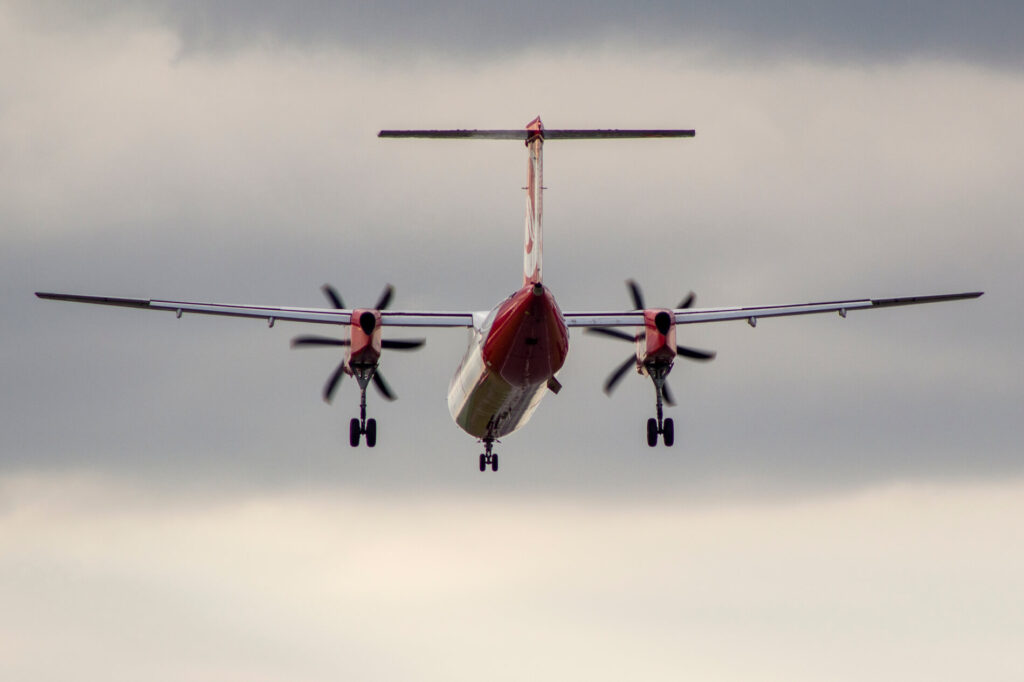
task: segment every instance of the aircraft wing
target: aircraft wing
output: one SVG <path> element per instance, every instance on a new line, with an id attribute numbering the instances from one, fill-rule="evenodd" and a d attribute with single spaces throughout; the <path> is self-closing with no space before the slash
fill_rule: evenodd
<path id="1" fill-rule="evenodd" d="M 759 318 L 835 312 L 845 317 L 848 311 L 976 298 L 981 296 L 983 292 L 962 293 L 878 299 L 859 299 L 813 303 L 743 307 L 699 308 L 675 309 L 673 313 L 677 324 L 685 324 L 733 320 L 746 320 L 753 326 Z M 564 315 L 568 327 L 599 327 L 640 326 L 644 325 L 642 309 L 634 311 L 568 313 Z"/>
<path id="2" fill-rule="evenodd" d="M 351 321 L 351 309 L 286 307 L 245 304 L 231 304 L 127 298 L 36 292 L 38 298 L 74 302 L 169 311 L 175 312 L 179 317 L 185 313 L 266 319 L 270 325 L 280 321 L 346 325 Z M 759 318 L 833 312 L 845 316 L 848 311 L 976 298 L 984 292 L 963 293 L 880 299 L 858 299 L 813 303 L 743 307 L 699 308 L 677 309 L 673 311 L 677 324 L 735 320 L 745 320 L 754 325 Z M 386 326 L 407 327 L 473 327 L 473 312 L 425 311 L 382 311 L 382 324 Z M 572 312 L 563 314 L 568 327 L 643 326 L 643 310 L 603 312 Z"/>
<path id="3" fill-rule="evenodd" d="M 242 304 L 230 304 L 91 296 L 40 292 L 36 292 L 36 296 L 43 299 L 168 311 L 174 311 L 179 317 L 185 313 L 189 313 L 264 319 L 272 326 L 276 321 L 302 322 L 345 325 L 351 322 L 351 309 L 285 307 Z M 382 311 L 382 325 L 405 327 L 471 327 L 473 323 L 472 312 L 418 312 Z"/>

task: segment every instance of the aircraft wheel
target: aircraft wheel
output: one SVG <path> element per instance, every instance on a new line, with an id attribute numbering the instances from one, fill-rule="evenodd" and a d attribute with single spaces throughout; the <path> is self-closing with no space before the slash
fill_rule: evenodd
<path id="1" fill-rule="evenodd" d="M 353 417 L 350 422 L 350 445 L 356 448 L 359 444 L 361 432 L 360 423 L 359 419 Z"/>
<path id="2" fill-rule="evenodd" d="M 663 441 L 665 446 L 671 447 L 674 442 L 674 423 L 672 418 L 668 418 L 664 420 L 663 429 Z"/>
<path id="3" fill-rule="evenodd" d="M 647 421 L 647 442 L 650 447 L 654 447 L 657 445 L 658 435 L 658 430 L 657 421 L 653 418 L 649 418 Z"/>
<path id="4" fill-rule="evenodd" d="M 498 471 L 499 462 L 498 461 L 498 454 L 493 454 L 491 458 L 491 468 L 492 472 Z"/>
<path id="5" fill-rule="evenodd" d="M 367 446 L 371 448 L 375 446 L 377 433 L 376 423 L 375 419 L 372 418 L 367 420 L 365 433 Z"/>
<path id="6" fill-rule="evenodd" d="M 483 473 L 486 469 L 486 463 L 485 454 L 479 454 L 479 470 Z"/>

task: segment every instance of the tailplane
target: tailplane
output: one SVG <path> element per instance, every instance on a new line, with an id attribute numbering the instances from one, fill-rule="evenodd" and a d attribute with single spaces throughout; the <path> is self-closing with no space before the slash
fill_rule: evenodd
<path id="1" fill-rule="evenodd" d="M 467 129 L 441 130 L 381 130 L 377 136 L 385 138 L 485 139 L 525 141 L 528 151 L 527 197 L 524 246 L 524 285 L 542 283 L 542 269 L 543 233 L 542 225 L 543 159 L 542 149 L 544 140 L 662 138 L 695 137 L 695 130 L 669 129 L 556 129 L 546 130 L 538 116 L 523 129 L 510 129 L 475 130 Z"/>

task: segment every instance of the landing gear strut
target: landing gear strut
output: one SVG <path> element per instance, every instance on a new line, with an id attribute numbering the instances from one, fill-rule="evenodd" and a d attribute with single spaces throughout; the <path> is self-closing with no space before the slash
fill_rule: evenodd
<path id="1" fill-rule="evenodd" d="M 498 454 L 492 452 L 492 448 L 494 439 L 489 437 L 483 439 L 485 447 L 485 452 L 479 455 L 479 471 L 484 472 L 489 464 L 491 470 L 496 472 L 498 470 L 499 462 Z"/>
<path id="2" fill-rule="evenodd" d="M 657 418 L 648 418 L 647 423 L 647 442 L 650 447 L 656 447 L 659 434 L 661 435 L 665 446 L 672 446 L 674 442 L 674 422 L 672 418 L 663 418 L 663 401 L 665 381 L 670 368 L 663 370 L 659 368 L 649 368 L 648 372 L 655 386 L 656 394 L 656 410 Z"/>
<path id="3" fill-rule="evenodd" d="M 360 405 L 360 418 L 351 418 L 350 425 L 350 445 L 355 448 L 359 445 L 361 436 L 365 434 L 366 440 L 366 445 L 372 448 L 376 445 L 377 427 L 376 420 L 372 418 L 366 419 L 366 385 L 360 380 L 360 390 L 361 394 Z"/>

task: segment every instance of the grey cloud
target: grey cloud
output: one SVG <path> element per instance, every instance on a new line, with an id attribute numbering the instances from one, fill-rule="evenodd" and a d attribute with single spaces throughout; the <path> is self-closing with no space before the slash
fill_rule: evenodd
<path id="1" fill-rule="evenodd" d="M 1018 37 L 1024 32 L 1024 6 L 1016 2 L 989 2 L 975 5 L 947 0 L 939 2 L 819 2 L 800 0 L 676 2 L 657 0 L 634 2 L 499 2 L 477 3 L 452 0 L 429 3 L 385 2 L 364 3 L 305 0 L 294 2 L 226 0 L 220 2 L 160 0 L 89 3 L 87 11 L 77 4 L 53 0 L 29 10 L 51 22 L 89 21 L 127 14 L 161 22 L 179 34 L 184 52 L 228 50 L 254 44 L 278 43 L 293 46 L 334 46 L 378 56 L 438 55 L 458 59 L 488 59 L 540 48 L 566 49 L 606 41 L 623 41 L 647 48 L 685 46 L 740 60 L 802 58 L 872 62 L 921 58 L 980 62 L 1018 68 L 1024 65 L 1024 47 Z"/>

